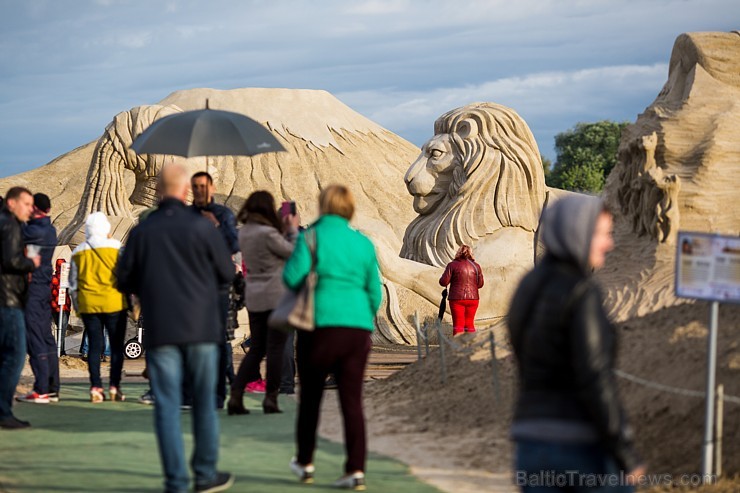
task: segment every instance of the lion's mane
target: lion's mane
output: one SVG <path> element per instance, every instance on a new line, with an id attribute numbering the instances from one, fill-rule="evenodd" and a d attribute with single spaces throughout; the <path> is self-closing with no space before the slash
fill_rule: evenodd
<path id="1" fill-rule="evenodd" d="M 69 243 L 74 235 L 92 212 L 103 211 L 107 216 L 132 217 L 132 205 L 150 207 L 156 203 L 154 189 L 157 171 L 164 165 L 165 157 L 160 155 L 137 155 L 130 147 L 136 137 L 155 121 L 167 115 L 182 111 L 175 106 L 147 105 L 137 107 L 117 114 L 97 142 L 87 177 L 88 186 L 83 193 L 79 207 L 73 219 L 60 235 L 60 244 Z M 126 170 L 134 173 L 135 181 L 133 192 L 127 188 L 125 181 Z"/>
<path id="2" fill-rule="evenodd" d="M 519 227 L 531 232 L 536 230 L 546 194 L 546 189 L 541 159 L 536 142 L 527 124 L 514 110 L 494 103 L 476 103 L 446 112 L 436 120 L 434 125 L 435 135 L 450 134 L 453 153 L 457 162 L 446 197 L 431 213 L 419 215 L 407 227 L 401 252 L 401 257 L 436 266 L 444 266 L 450 261 L 461 244 L 473 245 L 480 239 L 504 227 Z M 471 125 L 476 131 L 470 132 Z"/>

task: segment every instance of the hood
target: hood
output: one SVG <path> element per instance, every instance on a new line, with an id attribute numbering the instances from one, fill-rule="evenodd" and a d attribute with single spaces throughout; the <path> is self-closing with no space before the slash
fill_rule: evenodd
<path id="1" fill-rule="evenodd" d="M 590 248 L 596 221 L 603 208 L 603 203 L 600 198 L 586 195 L 571 195 L 561 199 L 545 210 L 542 220 L 542 240 L 548 253 L 557 259 L 573 263 L 586 273 L 590 270 L 589 261 Z"/>
<path id="2" fill-rule="evenodd" d="M 106 216 L 103 212 L 94 212 L 88 216 L 85 225 L 85 235 L 87 240 L 94 238 L 106 238 L 111 230 L 111 226 Z"/>

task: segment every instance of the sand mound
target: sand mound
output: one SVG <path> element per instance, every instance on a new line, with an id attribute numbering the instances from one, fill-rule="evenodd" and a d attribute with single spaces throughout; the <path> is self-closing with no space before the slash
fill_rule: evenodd
<path id="1" fill-rule="evenodd" d="M 516 390 L 516 372 L 512 356 L 499 348 L 497 365 L 500 382 L 500 401 L 495 398 L 493 383 L 493 365 L 487 346 L 464 352 L 446 353 L 448 380 L 443 386 L 440 381 L 440 352 L 435 350 L 425 359 L 406 368 L 386 380 L 368 384 L 366 395 L 371 435 L 370 446 L 395 456 L 416 466 L 464 468 L 497 478 L 499 491 L 513 491 L 513 485 L 506 486 L 512 467 L 512 446 L 507 437 Z M 620 347 L 619 370 L 667 386 L 695 391 L 704 391 L 708 307 L 703 302 L 665 308 L 649 315 L 619 323 Z M 629 416 L 638 433 L 637 445 L 647 461 L 651 473 L 698 473 L 701 469 L 701 445 L 703 433 L 704 399 L 661 391 L 620 378 L 620 389 Z M 723 305 L 720 310 L 720 326 L 717 383 L 724 383 L 726 394 L 740 397 L 740 305 Z M 740 406 L 729 402 L 725 404 L 723 471 L 730 476 L 740 471 Z M 474 346 L 487 337 L 485 332 L 475 337 L 456 341 L 467 347 Z M 504 341 L 502 329 L 496 329 L 497 341 Z M 466 491 L 464 478 L 456 491 Z M 469 483 L 467 491 L 475 491 Z"/>

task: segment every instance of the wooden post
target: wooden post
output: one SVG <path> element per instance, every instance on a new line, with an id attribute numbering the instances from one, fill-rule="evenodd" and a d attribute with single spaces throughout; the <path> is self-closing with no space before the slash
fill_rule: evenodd
<path id="1" fill-rule="evenodd" d="M 441 376 L 441 380 L 442 384 L 446 384 L 446 372 L 445 349 L 445 342 L 443 338 L 441 326 L 438 321 L 436 324 L 439 344 L 440 352 Z"/>
<path id="2" fill-rule="evenodd" d="M 717 386 L 716 418 L 715 437 L 715 470 L 716 478 L 719 479 L 722 474 L 722 447 L 723 425 L 723 409 L 724 387 L 722 383 Z"/>
<path id="3" fill-rule="evenodd" d="M 416 331 L 417 343 L 417 352 L 418 360 L 421 360 L 422 356 L 421 355 L 421 332 L 419 322 L 418 311 L 414 311 L 414 326 Z"/>

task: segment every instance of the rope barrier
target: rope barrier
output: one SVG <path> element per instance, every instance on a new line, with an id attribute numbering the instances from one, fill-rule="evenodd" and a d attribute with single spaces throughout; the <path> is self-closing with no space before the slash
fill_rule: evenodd
<path id="1" fill-rule="evenodd" d="M 678 388 L 644 379 L 630 374 L 616 368 L 614 372 L 617 376 L 641 385 L 658 390 L 690 397 L 702 398 L 706 398 L 706 392 Z M 723 397 L 723 401 L 740 404 L 740 397 L 733 396 L 725 394 Z"/>
<path id="2" fill-rule="evenodd" d="M 702 398 L 706 398 L 706 392 L 678 388 L 655 382 L 633 375 L 615 368 L 614 373 L 619 377 L 653 389 L 689 397 Z M 466 346 L 462 346 L 445 335 L 442 331 L 439 322 L 435 324 L 440 342 L 440 346 L 445 344 L 451 348 L 454 352 L 467 354 L 472 352 L 487 345 L 491 347 L 498 347 L 507 350 L 511 350 L 511 346 L 505 346 L 497 342 L 491 338 L 472 344 Z M 429 355 L 429 336 L 427 333 L 430 327 L 426 324 L 421 328 L 417 326 L 417 334 L 426 344 L 427 350 L 426 354 Z M 740 397 L 724 394 L 723 401 L 740 405 Z"/>

